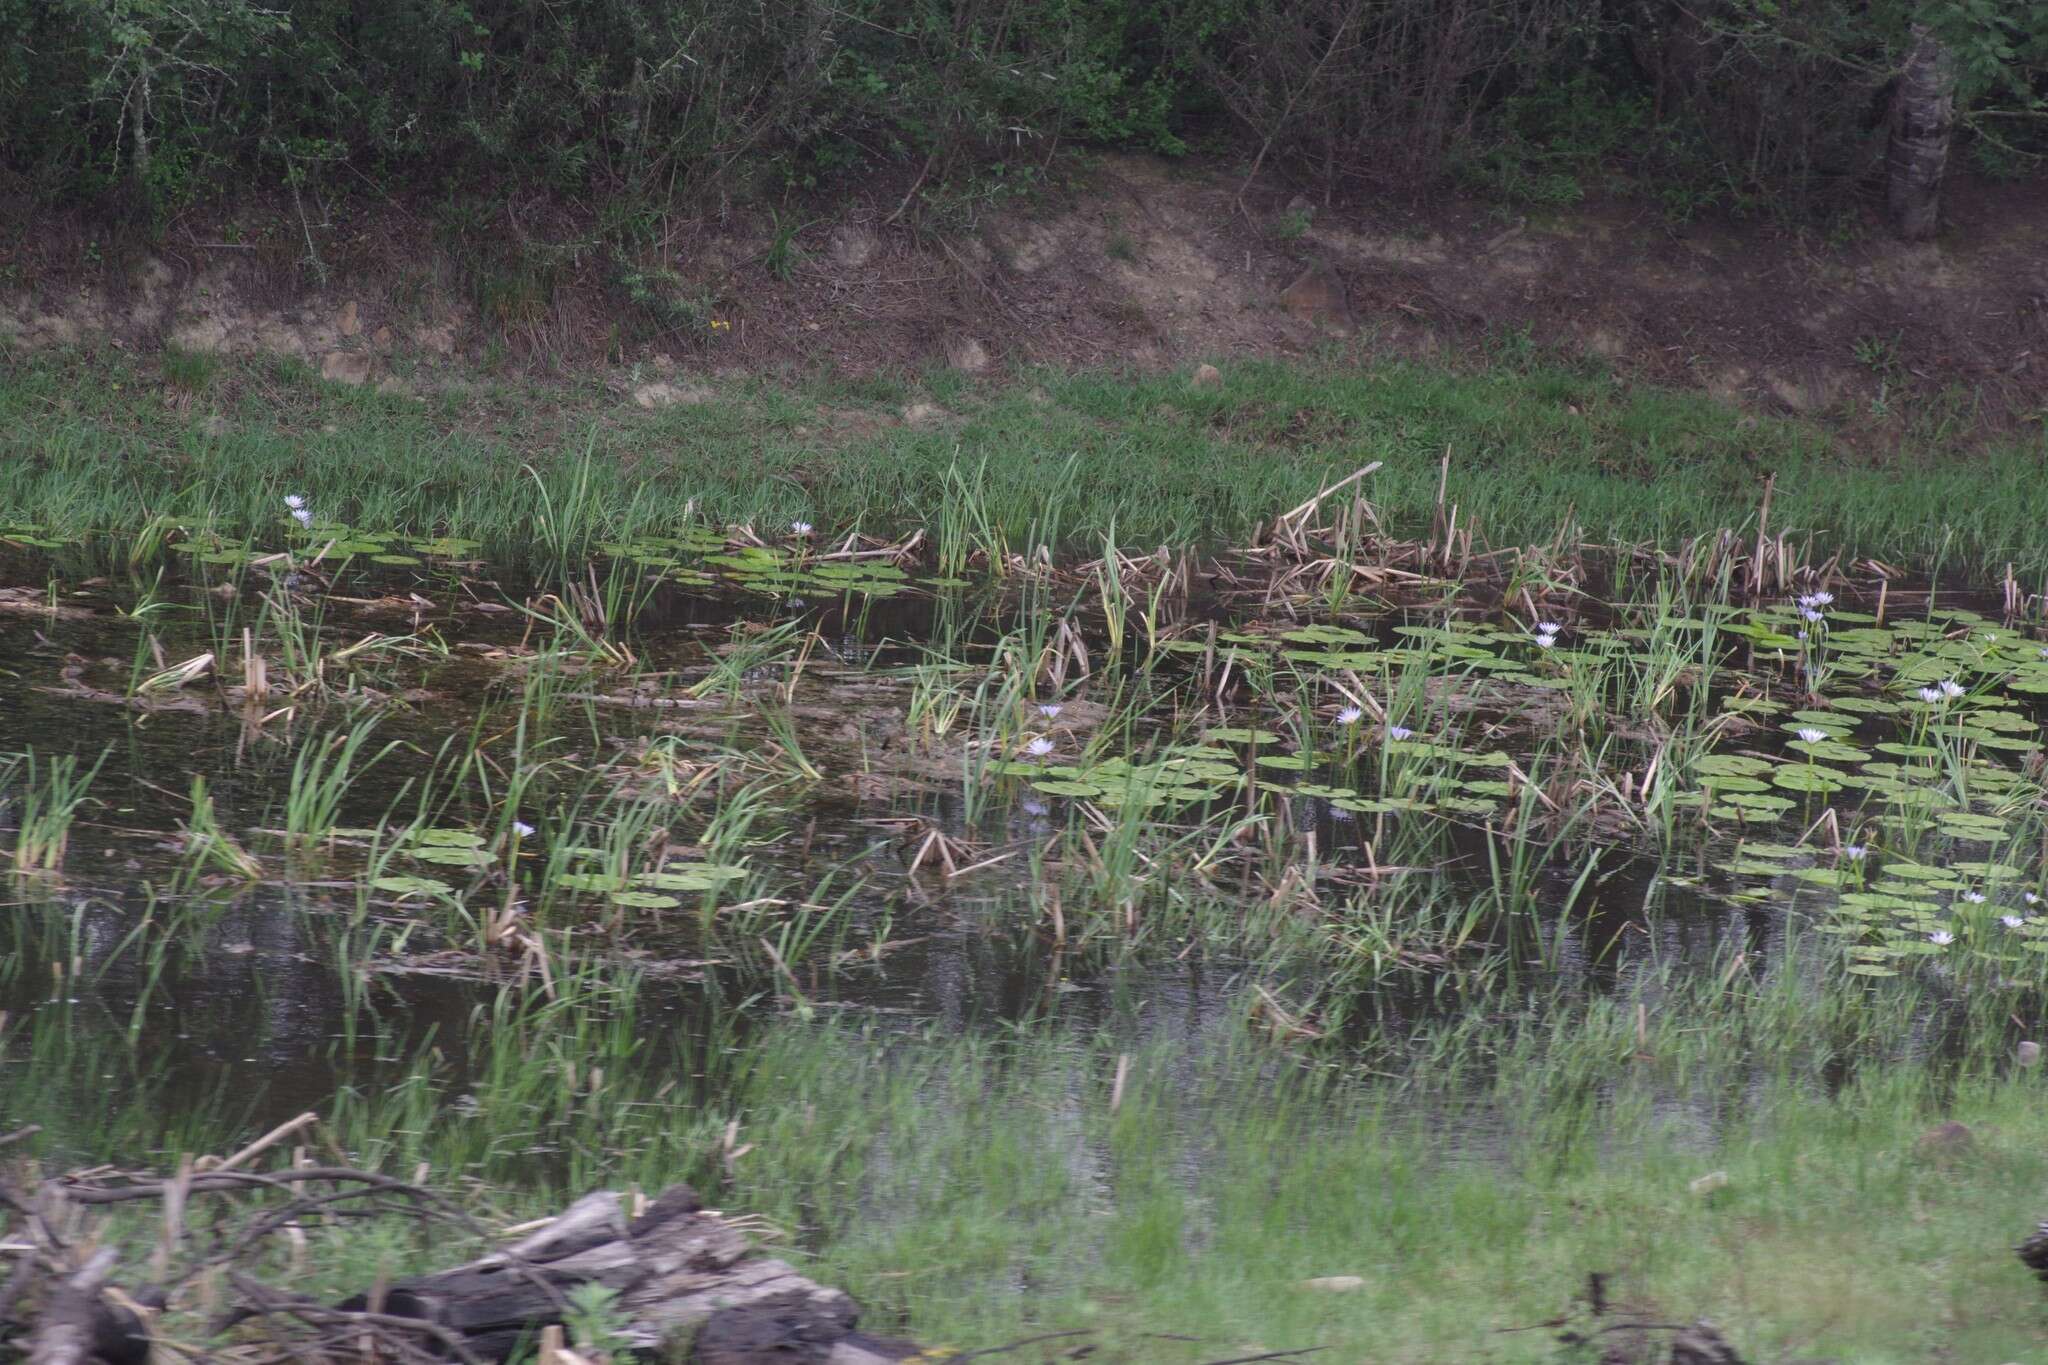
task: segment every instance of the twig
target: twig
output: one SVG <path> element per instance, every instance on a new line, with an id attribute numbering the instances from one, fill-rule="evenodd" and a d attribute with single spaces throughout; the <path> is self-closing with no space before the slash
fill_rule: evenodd
<path id="1" fill-rule="evenodd" d="M 1229 1358 L 1217 1361 L 1205 1362 L 1204 1365 L 1244 1365 L 1248 1362 L 1297 1357 L 1329 1349 L 1323 1345 L 1312 1347 L 1278 1351 Z"/>
<path id="2" fill-rule="evenodd" d="M 253 1300 L 251 1316 L 287 1315 L 298 1318 L 313 1326 L 361 1326 L 429 1336 L 467 1365 L 483 1365 L 482 1360 L 469 1349 L 459 1334 L 431 1320 L 364 1311 L 344 1311 L 291 1299 L 281 1299 L 269 1287 L 238 1272 L 229 1271 L 230 1281 L 243 1296 Z"/>
<path id="3" fill-rule="evenodd" d="M 1002 1354 L 1047 1341 L 1094 1335 L 1092 1329 L 1077 1329 L 1043 1334 L 1026 1338 L 1000 1346 L 981 1349 L 950 1357 L 953 1365 L 979 1358 Z"/>
<path id="4" fill-rule="evenodd" d="M 222 1172 L 231 1170 L 286 1138 L 319 1121 L 315 1112 L 306 1112 L 277 1127 L 211 1168 L 212 1172 Z"/>

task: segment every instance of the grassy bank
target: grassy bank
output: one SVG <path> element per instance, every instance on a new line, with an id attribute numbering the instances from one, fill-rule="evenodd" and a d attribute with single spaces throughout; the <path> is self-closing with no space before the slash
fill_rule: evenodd
<path id="1" fill-rule="evenodd" d="M 761 1214 L 787 1234 L 784 1251 L 870 1305 L 870 1324 L 969 1349 L 1046 1331 L 1089 1331 L 1120 1360 L 1197 1361 L 1260 1350 L 1322 1346 L 1343 1360 L 1579 1359 L 1559 1346 L 1556 1326 L 1713 1319 L 1750 1360 L 2027 1360 L 2048 1349 L 2048 1305 L 2008 1248 L 2038 1214 L 2048 1163 L 2037 1137 L 2048 1110 L 2038 1073 L 2008 1069 L 1997 1018 L 1981 1019 L 1942 1062 L 1900 1057 L 1823 1084 L 1843 1036 L 1903 1036 L 1928 1005 L 1910 985 L 1813 991 L 1790 966 L 1730 992 L 1659 979 L 1537 1022 L 1500 999 L 1442 1026 L 1451 1047 L 1376 1074 L 1314 1052 L 1282 1052 L 1243 1037 L 1194 1056 L 1181 1046 L 1138 1044 L 1118 1096 L 1118 1041 L 1079 1043 L 1046 1030 L 968 1042 L 919 1032 L 777 1024 L 738 1047 L 680 1054 L 645 1019 L 559 1033 L 560 1007 L 500 1017 L 457 1111 L 439 1058 L 423 1048 L 408 1082 L 353 1091 L 330 1107 L 326 1136 L 355 1159 L 397 1172 L 428 1161 L 437 1187 L 510 1220 L 604 1181 L 697 1182 L 719 1206 Z M 109 1094 L 110 1057 L 39 1029 L 25 1056 L 29 1118 L 49 1119 L 54 1141 L 87 1122 L 96 1148 L 134 1119 L 138 1136 L 159 1131 L 147 1076 Z M 323 1235 L 317 1273 L 336 1290 L 448 1253 L 382 1232 Z M 166 1137 L 196 1151 L 233 1138 L 226 1112 Z M 1591 1272 L 1605 1273 L 1617 1314 L 1595 1322 L 1576 1302 Z M 1924 1135 L 1942 1119 L 1967 1124 L 1969 1141 L 1934 1145 Z M 605 1079 L 580 1096 L 560 1081 L 567 1062 Z M 554 1179 L 533 1180 L 535 1148 L 564 1156 Z M 1348 1293 L 1303 1287 L 1322 1276 L 1357 1276 Z M 708 1075 L 726 1094 L 704 1103 L 691 1082 Z M 729 1119 L 749 1151 L 727 1164 Z M 1640 1026 L 1635 1001 L 1658 1004 Z"/>
<path id="2" fill-rule="evenodd" d="M 1973 573 L 2015 564 L 2024 576 L 2048 569 L 2048 445 L 2042 436 L 1968 454 L 1949 448 L 1934 413 L 1895 457 L 1852 456 L 1818 425 L 1752 418 L 1706 396 L 1621 385 L 1601 373 L 1508 356 L 1488 367 L 1443 368 L 1404 362 L 1233 365 L 1217 389 L 1191 389 L 1184 375 L 1048 374 L 1007 386 L 974 386 L 949 373 L 896 381 L 731 381 L 706 401 L 647 413 L 602 388 L 496 386 L 418 397 L 328 386 L 294 363 L 241 368 L 188 357 L 173 367 L 175 382 L 127 363 L 46 356 L 0 362 L 0 518 L 66 534 L 136 530 L 157 519 L 267 540 L 281 531 L 287 492 L 359 527 L 471 537 L 500 559 L 532 557 L 537 544 L 574 555 L 607 538 L 657 534 L 697 521 L 893 533 L 965 518 L 1018 551 L 1047 541 L 1152 545 L 1232 541 L 1370 459 L 1385 461 L 1369 490 L 1391 531 L 1426 528 L 1441 487 L 1483 544 L 1547 543 L 1554 537 L 1662 545 L 1725 528 L 1754 529 L 1767 474 L 1777 475 L 1769 523 L 1821 560 L 1838 551 Z M 900 420 L 914 402 L 941 408 L 928 422 Z"/>

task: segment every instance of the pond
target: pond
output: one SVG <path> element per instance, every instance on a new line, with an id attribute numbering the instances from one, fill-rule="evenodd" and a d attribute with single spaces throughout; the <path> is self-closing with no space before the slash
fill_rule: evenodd
<path id="1" fill-rule="evenodd" d="M 0 1008 L 32 1032 L 105 1033 L 195 1105 L 233 1095 L 262 1124 L 403 1071 L 430 1039 L 459 1094 L 474 1009 L 496 991 L 630 979 L 651 1039 L 743 1028 L 759 1013 L 844 1011 L 970 1030 L 1037 1018 L 1083 1033 L 1108 1028 L 1118 1000 L 1147 999 L 1146 1025 L 1199 1040 L 1255 1016 L 1296 1037 L 1395 1036 L 1504 977 L 1604 993 L 1650 964 L 1709 972 L 1782 953 L 1788 935 L 1826 938 L 1825 973 L 2037 982 L 2047 961 L 2038 700 L 2048 692 L 2048 644 L 1988 599 L 1843 573 L 1772 595 L 1657 557 L 1588 556 L 1546 582 L 1526 564 L 1460 574 L 1283 552 L 929 568 L 917 546 L 716 533 L 616 545 L 551 581 L 495 574 L 456 539 L 411 540 L 316 522 L 271 552 L 188 534 L 145 570 L 137 546 L 49 544 L 20 527 L 6 541 L 0 749 L 15 754 L 5 815 L 16 869 Z"/>

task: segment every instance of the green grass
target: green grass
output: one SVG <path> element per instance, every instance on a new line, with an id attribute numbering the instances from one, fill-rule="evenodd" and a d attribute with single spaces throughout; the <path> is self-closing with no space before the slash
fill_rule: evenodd
<path id="1" fill-rule="evenodd" d="M 1814 424 L 1753 418 L 1705 396 L 1623 384 L 1598 372 L 1527 357 L 1480 368 L 1395 362 L 1230 365 L 1221 388 L 1194 391 L 1181 375 L 1043 374 L 1004 388 L 927 381 L 953 417 L 924 427 L 896 420 L 918 388 L 896 382 L 760 381 L 728 385 L 714 402 L 647 413 L 592 387 L 516 388 L 418 398 L 328 387 L 291 363 L 222 368 L 213 381 L 221 422 L 163 404 L 159 377 L 128 362 L 40 356 L 0 360 L 0 518 L 65 532 L 135 530 L 157 515 L 270 538 L 283 528 L 283 495 L 304 494 L 318 512 L 370 530 L 439 531 L 480 539 L 495 557 L 534 559 L 538 543 L 576 553 L 602 537 L 661 532 L 694 517 L 775 527 L 803 518 L 827 532 L 972 522 L 1015 551 L 1042 537 L 1093 542 L 1112 527 L 1126 546 L 1240 541 L 1264 521 L 1371 459 L 1387 462 L 1368 490 L 1392 530 L 1418 532 L 1434 508 L 1443 454 L 1461 521 L 1494 546 L 1547 542 L 1569 523 L 1578 539 L 1660 544 L 1754 521 L 1767 472 L 1778 475 L 1771 524 L 1817 549 L 1976 571 L 2016 564 L 2024 575 L 2048 571 L 2048 482 L 2040 479 L 2048 438 L 2020 436 L 1992 449 L 1957 451 L 1929 439 L 1882 460 L 1854 455 Z"/>
<path id="2" fill-rule="evenodd" d="M 871 1326 L 966 1349 L 1052 1330 L 1087 1330 L 1117 1359 L 1196 1362 L 1259 1349 L 1325 1346 L 1339 1359 L 1567 1361 L 1550 1330 L 1512 1332 L 1570 1313 L 1591 1272 L 1606 1273 L 1614 1300 L 1654 1322 L 1716 1321 L 1751 1361 L 1819 1356 L 1864 1362 L 2039 1359 L 2048 1346 L 2048 1303 L 2008 1248 L 2042 1211 L 2031 1202 L 2048 1185 L 2047 1102 L 2038 1074 L 2006 1069 L 1995 1018 L 1971 1026 L 1961 1061 L 1892 1056 L 1884 1066 L 1852 1067 L 1832 1092 L 1817 1076 L 1838 1027 L 1902 1033 L 1925 1005 L 1910 989 L 1810 991 L 1791 967 L 1750 991 L 1673 994 L 1670 980 L 1646 982 L 1642 998 L 1664 1001 L 1639 1056 L 1631 999 L 1567 1008 L 1543 1025 L 1474 1015 L 1442 1025 L 1464 1054 L 1492 1053 L 1496 1075 L 1439 1074 L 1424 1056 L 1381 1075 L 1243 1040 L 1195 1056 L 1169 1041 L 1136 1046 L 1120 1105 L 1111 1104 L 1119 1044 L 1030 1031 L 1005 1041 L 787 1023 L 674 1051 L 625 993 L 587 980 L 568 1004 L 501 1004 L 487 1013 L 471 1074 L 456 1083 L 430 1050 L 388 1084 L 355 1086 L 329 1109 L 325 1135 L 355 1159 L 405 1173 L 427 1160 L 439 1185 L 510 1220 L 601 1183 L 695 1181 L 716 1206 L 763 1215 L 789 1236 L 781 1251 L 868 1304 Z M 153 1138 L 180 1150 L 224 1150 L 234 1137 L 187 1116 L 167 1130 L 157 1088 L 141 1077 L 109 1091 L 120 1061 L 40 1024 L 13 1055 L 26 1065 L 22 1119 L 48 1119 L 56 1135 L 89 1122 L 92 1144 Z M 323 1243 L 312 1260 L 322 1291 L 457 1253 L 372 1232 Z M 1973 1130 L 1967 1150 L 1931 1151 L 1922 1134 L 1948 1118 Z M 1308 1290 L 1306 1278 L 1344 1275 L 1364 1281 L 1350 1294 Z M 721 1155 L 728 1119 L 751 1150 L 728 1167 Z M 534 1178 L 534 1145 L 556 1151 L 553 1178 Z M 475 1100 L 460 1117 L 444 1107 L 457 1089 Z M 1702 1195 L 1691 1184 L 1715 1171 L 1727 1184 Z"/>

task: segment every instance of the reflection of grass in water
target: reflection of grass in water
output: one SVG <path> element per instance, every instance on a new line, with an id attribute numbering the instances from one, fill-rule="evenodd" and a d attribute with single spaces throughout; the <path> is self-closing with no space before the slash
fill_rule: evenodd
<path id="1" fill-rule="evenodd" d="M 1734 409 L 1701 395 L 1616 384 L 1592 370 L 1406 364 L 1233 366 L 1220 389 L 1190 390 L 1180 376 L 1037 375 L 1035 387 L 956 395 L 957 426 L 902 426 L 882 398 L 834 393 L 821 384 L 721 398 L 619 423 L 612 401 L 543 390 L 439 406 L 304 383 L 234 412 L 226 434 L 202 435 L 203 414 L 167 411 L 144 383 L 82 383 L 77 361 L 51 355 L 13 364 L 0 378 L 0 517 L 74 530 L 136 528 L 167 516 L 270 537 L 285 528 L 281 497 L 292 492 L 359 527 L 476 536 L 499 558 L 575 561 L 597 540 L 738 520 L 770 528 L 813 519 L 822 536 L 847 525 L 932 527 L 942 559 L 1099 535 L 1113 523 L 1131 544 L 1236 539 L 1358 465 L 1361 450 L 1385 461 L 1370 494 L 1395 531 L 1422 532 L 1437 508 L 1439 460 L 1449 447 L 1448 498 L 1491 544 L 1548 542 L 1570 520 L 1589 539 L 1663 544 L 1754 519 L 1765 469 L 1778 473 L 1771 527 L 1820 532 L 1830 551 L 2039 571 L 2048 489 L 2036 476 L 2040 436 L 1955 459 L 1907 454 L 1877 465 L 1839 453 L 1819 426 L 1791 421 L 1742 421 Z"/>
<path id="2" fill-rule="evenodd" d="M 1898 1343 L 1935 1339 L 1962 1359 L 2033 1359 L 2048 1337 L 2007 1248 L 2032 1215 L 2012 1198 L 2048 1178 L 2037 1135 L 2048 1107 L 2029 1073 L 1998 1079 L 2005 1040 L 1996 1007 L 1953 1019 L 1959 1053 L 1918 1061 L 1903 1040 L 1931 1006 L 1911 988 L 1817 988 L 1791 964 L 1733 991 L 1652 973 L 1633 992 L 1532 1017 L 1496 1000 L 1368 1071 L 1228 1040 L 1200 1055 L 1157 1044 L 1137 1052 L 1115 1108 L 1116 1042 L 1082 1046 L 1027 1032 L 1003 1043 L 783 1025 L 683 1042 L 649 1028 L 629 980 L 571 973 L 557 1001 L 503 994 L 476 1019 L 471 1073 L 458 1079 L 428 1051 L 385 1084 L 357 1086 L 330 1106 L 327 1136 L 356 1159 L 405 1173 L 426 1160 L 437 1182 L 489 1181 L 507 1218 L 547 1208 L 596 1183 L 694 1181 L 720 1206 L 764 1215 L 816 1258 L 808 1272 L 852 1290 L 883 1323 L 933 1342 L 982 1346 L 1040 1330 L 1091 1328 L 1123 1359 L 1193 1361 L 1248 1347 L 1328 1346 L 1341 1358 L 1555 1360 L 1547 1333 L 1498 1334 L 1564 1313 L 1592 1270 L 1610 1274 L 1610 1293 L 1660 1322 L 1710 1316 L 1755 1360 L 1813 1351 L 1855 1359 L 1904 1359 Z M 50 1147 L 220 1151 L 250 1132 L 226 1104 L 178 1106 L 122 1053 L 81 1047 L 73 1030 L 39 1027 L 7 1036 L 25 1120 L 51 1123 Z M 454 1258 L 369 1231 L 311 1263 L 333 1288 L 357 1288 L 376 1257 Z M 1839 1047 L 1874 1035 L 1884 1056 L 1828 1086 Z M 1975 1130 L 1971 1151 L 1926 1150 L 1920 1134 L 1949 1117 Z M 1302 1279 L 1358 1275 L 1362 1288 L 1336 1297 L 1299 1288 Z M 1165 1331 L 1203 1337 L 1199 1351 L 1144 1335 Z M 143 1214 L 126 1231 L 146 1248 L 156 1220 Z M 1695 1195 L 1690 1183 L 1718 1170 L 1726 1187 Z M 753 1150 L 728 1161 L 727 1122 Z"/>

